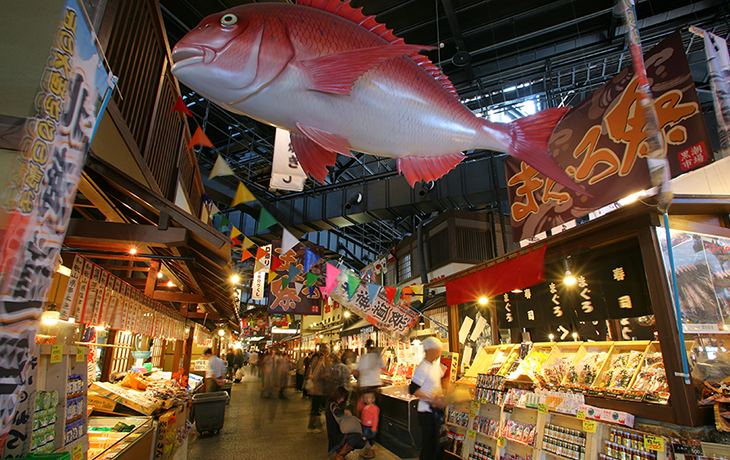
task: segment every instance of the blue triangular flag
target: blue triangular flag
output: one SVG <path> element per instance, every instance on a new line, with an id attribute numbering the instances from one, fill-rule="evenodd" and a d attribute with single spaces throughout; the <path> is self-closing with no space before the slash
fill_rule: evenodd
<path id="1" fill-rule="evenodd" d="M 303 271 L 308 272 L 310 268 L 318 262 L 320 258 L 315 254 L 308 248 L 305 248 L 304 262 L 304 266 Z"/>
<path id="2" fill-rule="evenodd" d="M 371 283 L 367 283 L 367 286 L 369 295 L 369 299 L 371 304 L 374 303 L 380 290 L 381 286 L 377 284 Z"/>
<path id="3" fill-rule="evenodd" d="M 292 264 L 290 264 L 289 270 L 288 277 L 290 281 L 293 281 L 294 279 L 301 271 L 296 265 Z"/>

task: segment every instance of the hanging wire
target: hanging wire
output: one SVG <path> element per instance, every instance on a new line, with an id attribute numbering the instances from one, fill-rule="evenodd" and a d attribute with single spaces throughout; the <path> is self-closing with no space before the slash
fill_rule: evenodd
<path id="1" fill-rule="evenodd" d="M 441 64 L 441 42 L 440 38 L 439 19 L 439 0 L 435 0 L 435 9 L 436 13 L 435 20 L 436 25 L 437 45 L 437 65 L 442 72 L 443 72 Z"/>

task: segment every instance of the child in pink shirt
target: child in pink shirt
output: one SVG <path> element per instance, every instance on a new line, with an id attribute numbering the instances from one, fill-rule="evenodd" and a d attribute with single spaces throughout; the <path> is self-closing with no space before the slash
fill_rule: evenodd
<path id="1" fill-rule="evenodd" d="M 375 458 L 373 439 L 377 432 L 380 409 L 375 404 L 375 394 L 372 392 L 367 392 L 362 397 L 360 411 L 360 415 L 363 428 L 363 434 L 367 441 L 364 451 L 362 456 L 367 459 Z"/>

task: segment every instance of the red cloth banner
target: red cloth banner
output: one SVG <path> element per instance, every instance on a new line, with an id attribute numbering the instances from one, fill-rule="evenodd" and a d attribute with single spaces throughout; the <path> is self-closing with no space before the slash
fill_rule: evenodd
<path id="1" fill-rule="evenodd" d="M 463 277 L 451 280 L 447 279 L 446 283 L 447 305 L 455 305 L 477 301 L 481 297 L 488 297 L 535 285 L 545 280 L 544 271 L 544 261 L 547 244 L 539 248 L 531 248 L 529 252 L 512 259 L 490 266 Z"/>

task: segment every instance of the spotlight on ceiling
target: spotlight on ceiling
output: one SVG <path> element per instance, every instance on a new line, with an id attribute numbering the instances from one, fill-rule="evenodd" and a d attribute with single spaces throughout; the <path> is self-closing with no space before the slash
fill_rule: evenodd
<path id="1" fill-rule="evenodd" d="M 360 204 L 363 200 L 363 196 L 362 193 L 358 192 L 352 196 L 348 201 L 345 206 L 346 210 L 350 210 L 353 206 Z"/>

